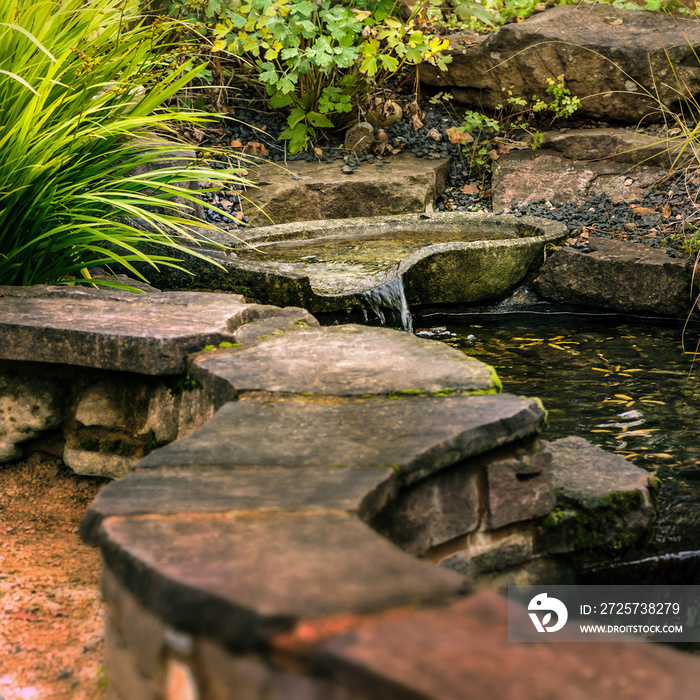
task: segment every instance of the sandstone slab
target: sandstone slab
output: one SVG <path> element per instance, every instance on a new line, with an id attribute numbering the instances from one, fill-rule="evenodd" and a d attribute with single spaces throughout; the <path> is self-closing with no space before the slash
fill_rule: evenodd
<path id="1" fill-rule="evenodd" d="M 252 346 L 203 353 L 191 358 L 192 373 L 205 387 L 213 383 L 227 382 L 237 392 L 255 391 L 342 396 L 359 396 L 396 393 L 445 392 L 496 392 L 501 386 L 492 368 L 468 357 L 451 347 L 417 338 L 412 335 L 385 328 L 345 325 L 333 327 L 315 328 L 300 327 L 294 332 L 268 337 Z"/>
<path id="2" fill-rule="evenodd" d="M 441 471 L 429 478 L 419 481 L 411 487 L 396 494 L 387 509 L 371 522 L 372 526 L 404 550 L 420 557 L 432 548 L 477 529 L 480 522 L 480 472 L 465 463 Z"/>
<path id="3" fill-rule="evenodd" d="M 238 468 L 243 467 L 390 467 L 399 472 L 404 483 L 408 484 L 467 458 L 536 434 L 541 426 L 544 416 L 536 401 L 503 394 L 498 395 L 453 397 L 370 398 L 354 401 L 303 400 L 245 401 L 227 403 L 201 428 L 189 436 L 153 452 L 136 464 L 139 468 L 194 467 Z"/>
<path id="4" fill-rule="evenodd" d="M 38 286 L 29 288 L 0 287 L 0 359 L 27 360 L 127 371 L 142 374 L 176 374 L 185 372 L 187 355 L 208 345 L 234 341 L 234 332 L 247 322 L 278 314 L 279 309 L 246 303 L 241 296 L 208 293 L 172 292 L 142 294 L 126 292 L 98 295 L 88 290 Z"/>
<path id="5" fill-rule="evenodd" d="M 671 138 L 662 138 L 630 129 L 614 128 L 595 128 L 591 129 L 565 129 L 545 132 L 542 144 L 543 148 L 556 150 L 568 159 L 581 161 L 602 160 L 610 160 L 620 163 L 652 166 L 667 169 L 674 165 L 681 167 L 687 164 L 688 154 L 684 155 L 681 151 L 682 141 Z"/>
<path id="6" fill-rule="evenodd" d="M 81 536 L 87 543 L 98 544 L 98 528 L 104 519 L 114 516 L 190 514 L 225 512 L 253 512 L 323 510 L 371 513 L 389 494 L 393 487 L 389 482 L 394 473 L 388 468 L 370 469 L 346 468 L 321 469 L 300 467 L 292 470 L 281 468 L 257 468 L 230 470 L 163 469 L 132 472 L 121 479 L 104 487 L 90 506 L 81 525 Z"/>
<path id="7" fill-rule="evenodd" d="M 488 501 L 488 524 L 490 528 L 497 529 L 516 522 L 540 517 L 549 514 L 555 504 L 555 495 L 549 471 L 552 456 L 547 449 L 538 452 L 518 454 L 494 460 L 487 465 Z"/>
<path id="8" fill-rule="evenodd" d="M 504 574 L 506 579 L 510 584 L 518 581 L 513 572 L 514 567 L 527 567 L 533 562 L 534 537 L 530 528 L 521 528 L 520 530 L 504 535 L 495 536 L 487 535 L 477 539 L 464 549 L 444 558 L 439 562 L 440 566 L 458 573 L 471 581 L 478 580 L 482 585 L 485 581 Z"/>
<path id="9" fill-rule="evenodd" d="M 251 179 L 257 183 L 258 193 L 254 190 L 248 195 L 256 205 L 248 207 L 246 211 L 252 223 L 259 225 L 337 218 L 349 218 L 425 211 L 428 205 L 434 205 L 439 194 L 443 191 L 450 166 L 450 159 L 435 160 L 419 159 L 411 155 L 402 155 L 372 164 L 365 163 L 349 175 L 342 172 L 342 161 L 324 164 L 301 161 L 290 162 L 286 167 L 272 163 L 266 163 L 251 171 Z"/>
<path id="10" fill-rule="evenodd" d="M 218 639 L 231 646 L 257 646 L 274 634 L 289 629 L 297 619 L 337 614 L 362 614 L 397 606 L 448 597 L 459 592 L 463 584 L 458 576 L 407 556 L 353 517 L 333 514 L 214 515 L 108 518 L 101 527 L 101 545 L 107 567 L 148 608 L 167 619 L 177 629 Z"/>
<path id="11" fill-rule="evenodd" d="M 421 68 L 421 79 L 431 85 L 452 88 L 456 99 L 483 109 L 497 110 L 504 101 L 504 91 L 509 91 L 511 96 L 529 101 L 534 93 L 547 102 L 552 100 L 546 92 L 549 80 L 563 74 L 566 87 L 583 102 L 578 114 L 599 119 L 636 123 L 651 112 L 658 112 L 657 98 L 665 107 L 672 108 L 684 94 L 696 95 L 700 88 L 700 70 L 696 57 L 700 44 L 700 27 L 694 19 L 669 14 L 625 10 L 601 5 L 559 6 L 531 16 L 523 22 L 505 25 L 495 32 L 484 37 L 450 35 L 453 59 L 445 72 L 425 64 Z"/>
<path id="12" fill-rule="evenodd" d="M 429 609 L 384 620 L 372 621 L 332 640 L 319 649 L 316 656 L 326 671 L 362 697 L 369 698 L 463 700 L 467 698 L 497 698 L 501 700 L 582 699 L 617 700 L 622 696 L 648 700 L 693 700 L 697 694 L 696 680 L 700 667 L 699 659 L 657 645 L 619 642 L 586 644 L 520 644 L 507 642 L 508 604 L 506 599 L 489 592 L 482 592 L 446 608 Z M 537 641 L 533 627 L 532 642 Z"/>
<path id="13" fill-rule="evenodd" d="M 494 163 L 492 189 L 494 210 L 508 208 L 514 202 L 521 206 L 540 200 L 562 203 L 573 202 L 582 204 L 590 197 L 597 194 L 605 194 L 615 203 L 641 200 L 649 187 L 668 171 L 646 165 L 632 167 L 626 164 L 608 160 L 591 162 L 585 162 L 570 160 L 551 148 L 537 151 L 516 151 L 502 156 Z"/>
<path id="14" fill-rule="evenodd" d="M 686 314 L 692 306 L 688 281 L 689 259 L 669 258 L 662 249 L 647 248 L 643 245 L 623 242 L 602 238 L 590 237 L 591 252 L 583 253 L 576 249 L 568 247 L 560 248 L 546 262 L 535 281 L 535 289 L 543 298 L 562 303 L 599 307 L 616 311 L 674 316 Z"/>

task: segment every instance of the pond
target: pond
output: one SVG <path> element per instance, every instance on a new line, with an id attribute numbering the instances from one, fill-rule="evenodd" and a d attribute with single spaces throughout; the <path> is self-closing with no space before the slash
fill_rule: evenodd
<path id="1" fill-rule="evenodd" d="M 413 319 L 417 336 L 437 339 L 495 367 L 507 393 L 540 397 L 549 413 L 545 439 L 552 440 L 575 434 L 625 457 L 661 478 L 660 504 L 662 513 L 650 551 L 661 553 L 700 549 L 700 362 L 693 362 L 700 329 L 692 325 L 684 335 L 682 321 L 647 320 L 616 316 L 519 313 L 515 314 L 431 315 Z"/>

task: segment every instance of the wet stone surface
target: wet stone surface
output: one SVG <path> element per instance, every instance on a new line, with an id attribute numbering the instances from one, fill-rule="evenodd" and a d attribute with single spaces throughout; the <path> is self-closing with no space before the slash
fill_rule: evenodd
<path id="1" fill-rule="evenodd" d="M 409 392 L 493 392 L 497 390 L 496 382 L 487 365 L 473 361 L 450 347 L 428 343 L 412 335 L 382 328 L 345 325 L 337 327 L 311 328 L 298 326 L 296 332 L 264 337 L 259 343 L 251 346 L 200 354 L 191 360 L 192 372 L 205 387 L 212 382 L 227 382 L 237 392 L 255 391 L 340 396 L 358 396 Z"/>

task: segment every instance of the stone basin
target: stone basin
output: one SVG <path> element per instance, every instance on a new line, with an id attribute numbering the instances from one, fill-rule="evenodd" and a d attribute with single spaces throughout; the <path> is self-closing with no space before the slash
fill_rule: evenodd
<path id="1" fill-rule="evenodd" d="M 534 217 L 469 213 L 442 212 L 429 215 L 407 215 L 291 223 L 247 230 L 235 249 L 235 256 L 227 265 L 236 282 L 248 288 L 250 295 L 260 300 L 280 305 L 300 305 L 316 313 L 367 306 L 366 294 L 402 278 L 408 305 L 469 303 L 498 298 L 520 282 L 531 269 L 543 261 L 545 244 L 559 242 L 569 234 L 564 224 Z"/>

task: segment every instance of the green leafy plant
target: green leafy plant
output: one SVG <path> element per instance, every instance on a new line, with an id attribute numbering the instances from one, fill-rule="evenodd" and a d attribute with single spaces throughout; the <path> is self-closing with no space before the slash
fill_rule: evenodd
<path id="1" fill-rule="evenodd" d="M 202 124 L 210 117 L 201 113 L 176 113 L 162 104 L 196 76 L 200 69 L 189 64 L 162 66 L 160 51 L 168 37 L 177 36 L 178 26 L 168 22 L 142 23 L 137 4 L 131 0 L 5 0 L 0 9 L 0 284 L 92 283 L 88 268 L 118 263 L 143 279 L 132 263 L 138 261 L 177 267 L 177 259 L 169 255 L 147 255 L 140 248 L 153 244 L 164 245 L 176 254 L 195 241 L 183 206 L 172 201 L 174 195 L 195 202 L 194 193 L 184 185 L 194 180 L 210 180 L 221 185 L 242 180 L 237 170 L 213 170 L 196 163 L 157 168 L 138 176 L 133 168 L 163 156 L 170 148 L 155 148 L 151 142 L 154 130 L 174 136 L 174 123 Z M 120 284 L 101 279 L 100 284 Z"/>
<path id="2" fill-rule="evenodd" d="M 295 153 L 307 147 L 319 128 L 329 128 L 341 121 L 389 77 L 406 65 L 413 66 L 425 61 L 444 69 L 449 58 L 443 53 L 450 43 L 445 39 L 425 35 L 410 19 L 406 24 L 390 16 L 386 2 L 362 8 L 328 0 L 218 0 L 215 8 L 218 21 L 213 31 L 215 49 L 228 51 L 243 60 L 249 67 L 249 78 L 263 87 L 273 108 L 289 110 L 288 127 L 280 137 L 289 141 L 290 152 Z"/>

